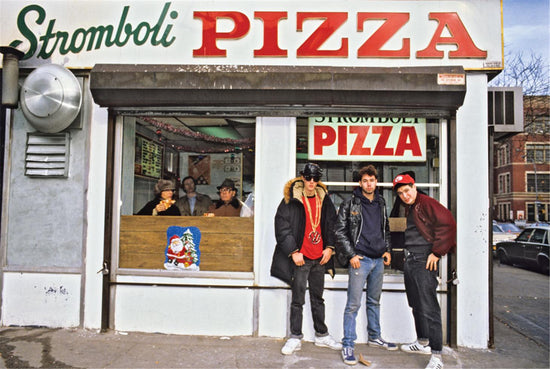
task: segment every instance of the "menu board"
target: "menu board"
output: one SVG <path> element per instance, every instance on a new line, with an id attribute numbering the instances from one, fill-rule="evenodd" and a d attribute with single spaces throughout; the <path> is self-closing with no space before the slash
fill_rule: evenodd
<path id="1" fill-rule="evenodd" d="M 163 146 L 151 140 L 141 136 L 136 135 L 135 150 L 135 174 L 145 176 L 156 178 L 160 178 L 162 173 Z"/>

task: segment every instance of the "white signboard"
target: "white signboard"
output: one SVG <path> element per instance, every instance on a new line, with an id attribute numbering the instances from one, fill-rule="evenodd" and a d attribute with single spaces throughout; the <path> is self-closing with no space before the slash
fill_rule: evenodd
<path id="1" fill-rule="evenodd" d="M 313 160 L 352 161 L 394 161 L 407 162 L 426 161 L 426 120 L 422 118 L 343 117 L 310 117 L 308 128 L 308 159 Z"/>
<path id="2" fill-rule="evenodd" d="M 141 1 L 137 0 L 53 1 L 0 0 L 0 46 L 12 45 L 25 53 L 22 67 L 36 66 L 48 62 L 75 68 L 89 68 L 99 63 L 275 65 L 296 65 L 380 67 L 462 65 L 467 69 L 503 69 L 501 0 L 465 0 L 461 1 L 403 0 L 370 1 L 358 0 L 341 1 L 327 0 L 276 0 L 235 1 L 221 0 Z"/>

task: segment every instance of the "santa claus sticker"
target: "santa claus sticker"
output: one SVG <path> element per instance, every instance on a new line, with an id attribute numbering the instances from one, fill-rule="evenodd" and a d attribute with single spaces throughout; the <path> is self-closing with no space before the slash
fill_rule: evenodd
<path id="1" fill-rule="evenodd" d="M 167 230 L 167 245 L 165 251 L 165 260 L 164 267 L 168 270 L 183 270 L 198 271 L 200 262 L 200 251 L 199 246 L 201 238 L 201 231 L 196 227 L 190 227 L 170 226 Z"/>

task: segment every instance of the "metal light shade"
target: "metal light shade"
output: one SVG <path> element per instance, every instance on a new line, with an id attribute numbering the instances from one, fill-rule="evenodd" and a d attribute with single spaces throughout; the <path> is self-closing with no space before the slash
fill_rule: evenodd
<path id="1" fill-rule="evenodd" d="M 24 56 L 23 52 L 9 46 L 0 46 L 0 51 L 3 55 L 2 78 L 2 105 L 8 107 L 17 107 L 19 91 L 18 81 L 19 77 L 19 60 Z"/>
<path id="2" fill-rule="evenodd" d="M 48 133 L 56 133 L 62 131 L 72 123 L 79 113 L 82 102 L 82 94 L 79 82 L 72 72 L 62 66 L 53 64 L 49 64 L 37 68 L 27 77 L 22 87 L 20 94 L 20 98 L 21 108 L 25 117 L 34 128 L 41 132 Z"/>

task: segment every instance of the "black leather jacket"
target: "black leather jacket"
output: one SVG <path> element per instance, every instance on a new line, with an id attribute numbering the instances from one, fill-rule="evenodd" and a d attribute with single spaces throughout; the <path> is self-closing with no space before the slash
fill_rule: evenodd
<path id="1" fill-rule="evenodd" d="M 363 222 L 362 217 L 361 200 L 355 192 L 354 192 L 350 198 L 341 204 L 338 214 L 335 230 L 337 240 L 336 245 L 336 253 L 339 263 L 343 266 L 347 267 L 350 259 L 356 255 L 355 246 L 359 240 Z M 380 250 L 380 257 L 385 252 L 391 250 L 391 240 L 385 200 L 377 191 L 375 195 L 381 210 L 382 217 L 380 225 L 385 243 L 385 249 Z"/>

